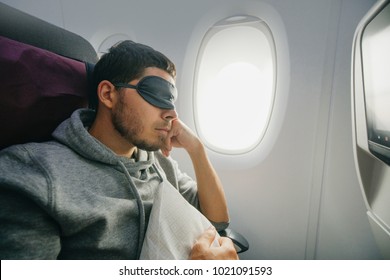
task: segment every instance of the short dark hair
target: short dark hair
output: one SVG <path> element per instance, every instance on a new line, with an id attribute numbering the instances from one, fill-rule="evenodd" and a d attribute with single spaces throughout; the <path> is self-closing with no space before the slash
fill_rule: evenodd
<path id="1" fill-rule="evenodd" d="M 107 80 L 113 83 L 127 83 L 135 79 L 141 78 L 146 67 L 156 67 L 165 71 L 171 75 L 174 79 L 176 76 L 176 68 L 173 62 L 160 52 L 155 50 L 149 46 L 131 41 L 132 40 L 126 40 L 118 43 L 111 47 L 108 52 L 103 55 L 94 67 L 93 76 L 93 81 L 96 91 L 100 81 Z M 89 100 L 89 107 L 97 110 L 98 100 L 96 92 Z"/>

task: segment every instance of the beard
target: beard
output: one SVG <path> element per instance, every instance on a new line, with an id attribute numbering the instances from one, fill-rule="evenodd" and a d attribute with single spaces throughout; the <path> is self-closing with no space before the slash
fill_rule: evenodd
<path id="1" fill-rule="evenodd" d="M 140 135 L 141 135 L 145 128 L 142 122 L 142 118 L 134 111 L 124 106 L 123 98 L 121 96 L 117 107 L 112 112 L 112 122 L 115 129 L 119 134 L 131 144 L 135 146 L 140 149 L 147 151 L 158 151 L 163 147 L 166 140 L 164 136 L 159 136 L 156 141 L 153 142 L 153 139 L 142 139 Z"/>

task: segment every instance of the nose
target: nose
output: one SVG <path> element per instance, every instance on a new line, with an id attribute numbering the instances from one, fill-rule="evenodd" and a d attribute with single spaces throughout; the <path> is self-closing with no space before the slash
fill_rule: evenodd
<path id="1" fill-rule="evenodd" d="M 175 109 L 170 109 L 168 110 L 164 110 L 162 117 L 163 119 L 167 121 L 171 121 L 178 118 L 178 115 Z"/>

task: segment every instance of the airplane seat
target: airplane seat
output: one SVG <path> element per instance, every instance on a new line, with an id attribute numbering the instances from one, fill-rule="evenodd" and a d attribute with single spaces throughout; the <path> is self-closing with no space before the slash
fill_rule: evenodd
<path id="1" fill-rule="evenodd" d="M 354 159 L 361 190 L 366 207 L 368 220 L 375 240 L 384 258 L 390 260 L 390 116 L 389 112 L 390 104 L 390 83 L 388 77 L 390 70 L 390 0 L 379 0 L 361 21 L 355 32 L 352 57 L 351 89 L 352 103 L 352 120 L 354 148 Z"/>
<path id="2" fill-rule="evenodd" d="M 88 41 L 73 33 L 29 15 L 4 4 L 0 2 L 0 79 L 2 86 L 0 97 L 0 125 L 2 133 L 0 140 L 0 150 L 10 145 L 34 141 L 42 141 L 50 139 L 52 131 L 77 108 L 86 107 L 88 103 L 88 92 L 91 87 L 87 78 L 91 73 L 93 64 L 97 62 L 98 58 L 94 49 Z"/>
<path id="3" fill-rule="evenodd" d="M 0 93 L 0 150 L 14 144 L 19 144 L 33 141 L 38 142 L 50 140 L 52 131 L 76 109 L 88 106 L 88 95 L 93 92 L 91 75 L 94 65 L 98 60 L 97 53 L 87 40 L 76 34 L 42 20 L 0 2 L 0 83 L 2 87 Z M 245 252 L 249 247 L 247 240 L 240 234 L 229 228 L 219 234 L 231 238 L 236 247 L 237 252 Z"/>

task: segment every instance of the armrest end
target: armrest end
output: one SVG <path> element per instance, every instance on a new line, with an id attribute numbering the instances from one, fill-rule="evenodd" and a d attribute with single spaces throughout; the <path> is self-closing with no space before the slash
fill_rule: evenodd
<path id="1" fill-rule="evenodd" d="M 226 229 L 221 231 L 219 231 L 219 233 L 221 236 L 230 238 L 233 242 L 235 246 L 237 253 L 241 253 L 247 251 L 249 248 L 249 244 L 245 237 L 239 233 L 229 228 Z"/>

